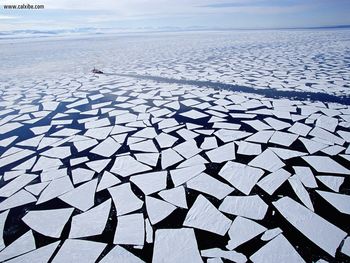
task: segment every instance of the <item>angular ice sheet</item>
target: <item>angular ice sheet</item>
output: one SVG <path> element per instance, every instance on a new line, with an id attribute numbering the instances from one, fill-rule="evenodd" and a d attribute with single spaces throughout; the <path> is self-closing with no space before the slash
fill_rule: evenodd
<path id="1" fill-rule="evenodd" d="M 143 204 L 143 201 L 138 198 L 133 192 L 131 189 L 131 187 L 130 183 L 124 183 L 124 184 L 116 186 L 113 187 L 108 189 L 109 192 L 112 197 L 114 203 L 116 207 L 118 216 L 126 214 L 132 212 L 141 208 Z"/>
<path id="2" fill-rule="evenodd" d="M 139 214 L 133 214 L 121 216 L 118 216 L 118 222 L 115 234 L 113 244 L 139 245 L 141 246 L 144 245 L 145 232 L 144 225 L 144 218 L 142 213 L 137 213 Z"/>
<path id="3" fill-rule="evenodd" d="M 107 244 L 92 241 L 84 240 L 66 239 L 58 252 L 54 258 L 52 262 L 55 263 L 80 263 L 95 262 L 106 246 Z"/>
<path id="4" fill-rule="evenodd" d="M 108 200 L 93 208 L 83 213 L 73 216 L 71 224 L 71 230 L 70 228 L 69 238 L 78 238 L 91 236 L 103 234 L 102 233 L 105 227 L 108 219 L 111 206 L 111 199 Z"/>
<path id="5" fill-rule="evenodd" d="M 258 168 L 252 167 L 236 162 L 227 162 L 222 168 L 219 172 L 219 175 L 240 191 L 248 196 L 252 189 L 264 173 L 264 171 Z"/>
<path id="6" fill-rule="evenodd" d="M 227 196 L 223 201 L 219 207 L 219 210 L 225 213 L 236 215 L 253 219 L 260 220 L 264 218 L 268 209 L 268 205 L 257 195 L 251 196 Z"/>
<path id="7" fill-rule="evenodd" d="M 179 229 L 160 229 L 156 231 L 155 235 L 155 239 L 152 263 L 163 263 L 165 262 L 170 263 L 187 262 L 196 263 L 201 263 L 203 262 L 199 253 L 198 249 L 197 242 L 193 229 L 185 228 Z"/>
<path id="8" fill-rule="evenodd" d="M 295 201 L 288 197 L 284 197 L 273 203 L 276 208 L 282 215 L 291 224 L 305 236 L 323 250 L 329 254 L 334 257 L 337 249 L 342 241 L 346 237 L 347 233 L 332 224 Z"/>
<path id="9" fill-rule="evenodd" d="M 73 213 L 74 208 L 65 208 L 61 209 L 39 210 L 29 211 L 22 219 L 30 228 L 46 236 L 57 238 L 61 236 L 62 231 L 64 227 Z"/>
<path id="10" fill-rule="evenodd" d="M 192 227 L 204 230 L 215 233 L 222 236 L 226 234 L 231 225 L 232 221 L 224 215 L 212 204 L 202 195 L 199 195 L 194 203 L 188 212 L 183 224 L 185 226 Z"/>
<path id="11" fill-rule="evenodd" d="M 301 256 L 297 252 L 284 236 L 281 234 L 265 245 L 251 256 L 250 260 L 255 263 L 270 263 L 291 262 L 296 262 L 301 263 L 305 262 Z"/>

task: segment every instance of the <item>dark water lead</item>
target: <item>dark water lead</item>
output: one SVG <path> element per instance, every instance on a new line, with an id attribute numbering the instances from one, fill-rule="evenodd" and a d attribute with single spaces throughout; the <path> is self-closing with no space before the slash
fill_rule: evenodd
<path id="1" fill-rule="evenodd" d="M 320 92 L 288 91 L 278 90 L 271 88 L 258 89 L 250 87 L 243 86 L 209 81 L 187 80 L 162 77 L 147 75 L 127 74 L 109 73 L 105 73 L 105 75 L 114 75 L 118 76 L 135 78 L 140 79 L 151 80 L 162 83 L 172 83 L 197 86 L 202 87 L 207 87 L 217 89 L 221 89 L 239 92 L 249 93 L 261 95 L 271 98 L 288 98 L 294 100 L 301 100 L 318 101 L 328 103 L 338 103 L 348 105 L 350 105 L 350 97 L 346 96 L 338 96 Z"/>

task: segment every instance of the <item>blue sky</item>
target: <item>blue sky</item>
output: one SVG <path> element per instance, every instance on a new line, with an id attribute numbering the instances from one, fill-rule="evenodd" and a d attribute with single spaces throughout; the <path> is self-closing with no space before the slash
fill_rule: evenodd
<path id="1" fill-rule="evenodd" d="M 215 28 L 264 28 L 297 27 L 328 26 L 350 24 L 350 0 L 93 0 L 28 0 L 23 2 L 31 4 L 45 4 L 45 10 L 4 10 L 2 6 L 6 4 L 22 4 L 22 0 L 0 0 L 1 7 L 0 12 L 0 30 L 39 29 L 69 29 L 85 27 L 134 29 L 145 28 L 143 29 L 170 27 L 188 28 L 192 27 Z"/>

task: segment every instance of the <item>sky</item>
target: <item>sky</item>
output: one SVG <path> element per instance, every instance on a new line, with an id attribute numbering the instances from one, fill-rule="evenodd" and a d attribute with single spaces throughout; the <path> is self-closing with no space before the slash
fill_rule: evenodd
<path id="1" fill-rule="evenodd" d="M 200 28 L 207 29 L 232 29 L 265 28 L 308 27 L 350 25 L 350 0 L 93 0 L 0 0 L 0 31 L 23 30 L 55 30 L 60 29 L 95 28 L 134 29 L 140 30 L 177 28 L 182 29 Z M 39 10 L 5 10 L 4 5 L 18 5 L 24 3 L 45 5 L 45 9 Z"/>

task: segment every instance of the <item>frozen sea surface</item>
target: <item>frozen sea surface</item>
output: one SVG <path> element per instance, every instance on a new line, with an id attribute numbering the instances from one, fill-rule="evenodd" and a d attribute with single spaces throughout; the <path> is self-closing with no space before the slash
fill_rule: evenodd
<path id="1" fill-rule="evenodd" d="M 30 40 L 0 40 L 1 75 L 0 80 L 0 262 L 314 262 L 349 262 L 350 166 L 350 109 L 349 94 L 350 30 L 306 31 L 260 31 L 167 33 L 71 38 L 54 38 Z M 101 75 L 90 73 L 94 66 L 106 73 Z"/>
<path id="2" fill-rule="evenodd" d="M 268 88 L 280 90 L 318 92 L 340 95 L 349 95 L 350 79 L 348 72 L 350 61 L 350 30 L 294 30 L 284 31 L 274 30 L 269 31 L 186 32 L 178 33 L 166 33 L 89 37 L 84 37 L 71 39 L 66 37 L 61 38 L 25 40 L 0 40 L 0 57 L 4 62 L 0 67 L 1 71 L 8 72 L 10 77 L 26 76 L 34 74 L 41 76 L 49 72 L 54 74 L 71 73 L 78 74 L 89 71 L 94 66 L 101 68 L 110 73 L 118 73 L 164 77 L 177 80 L 208 81 L 255 88 L 259 89 Z"/>

